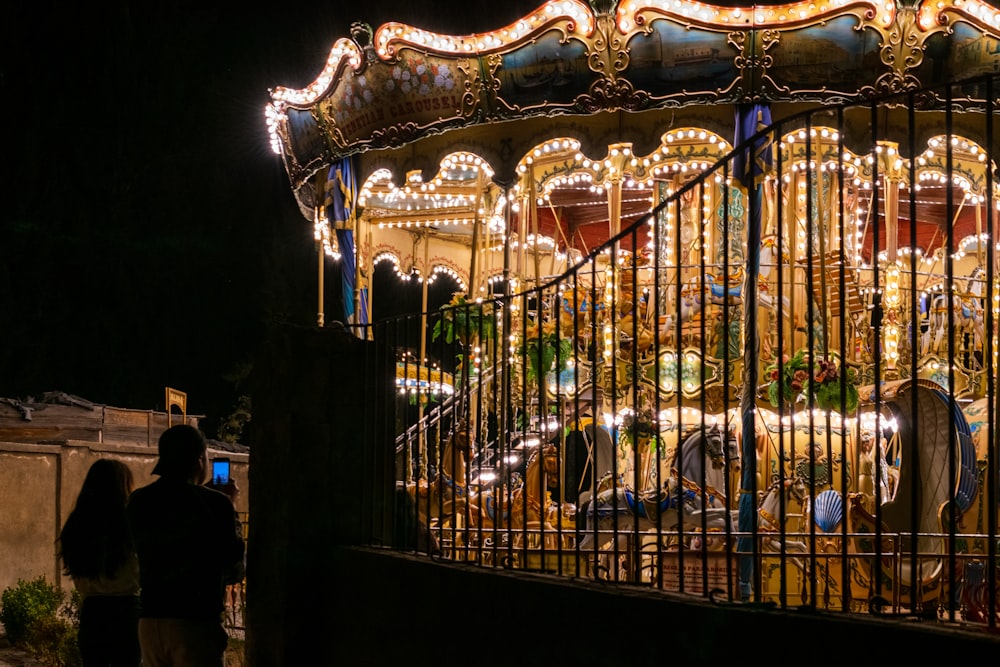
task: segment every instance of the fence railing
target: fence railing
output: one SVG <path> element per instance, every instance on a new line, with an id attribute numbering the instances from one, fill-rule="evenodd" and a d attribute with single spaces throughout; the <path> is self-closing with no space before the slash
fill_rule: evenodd
<path id="1" fill-rule="evenodd" d="M 374 543 L 454 561 L 643 585 L 700 596 L 879 615 L 916 615 L 995 628 L 999 619 L 997 324 L 1000 293 L 996 231 L 999 199 L 997 129 L 999 80 L 996 76 L 873 98 L 861 104 L 816 108 L 759 128 L 763 108 L 743 108 L 752 136 L 720 162 L 704 169 L 678 169 L 665 155 L 651 212 L 559 277 L 515 294 L 504 283 L 489 300 L 427 314 L 428 357 L 449 365 L 454 394 L 443 392 L 444 376 L 415 361 L 416 377 L 428 379 L 407 393 L 390 390 L 372 413 L 396 421 L 396 433 L 420 433 L 400 447 L 371 427 L 373 446 L 395 463 L 395 484 L 376 484 L 368 518 Z M 391 377 L 397 349 L 416 348 L 408 318 L 373 325 L 372 377 Z M 421 420 L 436 405 L 434 427 Z"/>

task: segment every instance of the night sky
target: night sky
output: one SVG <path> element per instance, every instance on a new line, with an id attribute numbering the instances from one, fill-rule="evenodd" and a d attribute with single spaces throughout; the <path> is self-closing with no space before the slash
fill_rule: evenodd
<path id="1" fill-rule="evenodd" d="M 299 213 L 280 158 L 270 151 L 263 112 L 271 86 L 305 87 L 319 73 L 336 38 L 348 37 L 353 20 L 377 25 L 393 19 L 445 33 L 464 34 L 505 26 L 536 6 L 535 2 L 508 2 L 485 18 L 478 3 L 381 0 L 376 3 L 317 2 L 264 9 L 243 3 L 178 2 L 14 3 L 5 9 L 0 77 L 5 105 L 4 211 L 0 231 L 0 397 L 24 399 L 50 391 L 66 392 L 97 403 L 133 409 L 164 409 L 164 386 L 188 392 L 188 413 L 205 415 L 202 425 L 211 438 L 215 420 L 231 412 L 269 326 L 280 321 L 312 326 L 316 321 L 316 253 L 309 223 Z M 401 304 L 383 301 L 382 308 L 419 307 L 419 289 L 397 289 Z M 327 288 L 327 322 L 338 316 L 337 290 Z M 331 262 L 326 278 L 328 286 L 339 284 L 339 274 Z"/>

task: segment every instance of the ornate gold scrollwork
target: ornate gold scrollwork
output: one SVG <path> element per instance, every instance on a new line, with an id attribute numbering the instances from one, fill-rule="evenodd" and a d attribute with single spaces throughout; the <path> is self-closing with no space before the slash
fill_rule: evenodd
<path id="1" fill-rule="evenodd" d="M 588 95 L 581 96 L 577 103 L 585 111 L 592 112 L 604 109 L 623 109 L 631 111 L 640 110 L 649 104 L 650 96 L 644 91 L 637 91 L 631 82 L 619 75 L 629 67 L 630 57 L 627 45 L 630 38 L 635 34 L 644 30 L 640 29 L 623 34 L 618 30 L 614 16 L 605 14 L 597 16 L 594 35 L 590 42 L 587 56 L 588 68 L 601 76 L 591 84 Z"/>
<path id="2" fill-rule="evenodd" d="M 411 122 L 389 126 L 386 130 L 373 131 L 371 144 L 375 147 L 389 147 L 400 146 L 419 137 L 421 129 L 417 123 Z"/>
<path id="3" fill-rule="evenodd" d="M 920 80 L 909 72 L 923 62 L 923 45 L 928 34 L 919 29 L 915 9 L 907 7 L 899 7 L 896 16 L 896 20 L 885 30 L 875 22 L 870 25 L 883 36 L 883 43 L 880 52 L 880 59 L 891 69 L 878 78 L 873 87 L 876 92 L 899 92 L 920 88 Z"/>
<path id="4" fill-rule="evenodd" d="M 484 104 L 483 95 L 490 96 L 495 100 L 496 96 L 496 90 L 499 86 L 499 81 L 492 77 L 490 83 L 484 82 L 476 61 L 466 58 L 459 60 L 456 64 L 457 69 L 465 75 L 464 90 L 461 100 L 461 115 L 466 118 L 472 117 L 477 109 L 482 109 Z M 490 54 L 484 59 L 491 65 L 491 75 L 494 73 L 500 62 L 500 56 L 496 54 Z M 492 108 L 493 105 L 487 102 L 484 108 Z"/>

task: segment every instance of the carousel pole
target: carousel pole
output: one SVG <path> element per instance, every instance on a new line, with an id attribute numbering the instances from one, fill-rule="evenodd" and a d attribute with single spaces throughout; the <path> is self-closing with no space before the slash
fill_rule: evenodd
<path id="1" fill-rule="evenodd" d="M 324 326 L 324 287 L 325 251 L 322 239 L 317 240 L 318 252 L 318 299 L 317 324 L 320 328 Z M 314 219 L 317 226 L 319 223 L 320 207 L 315 207 L 315 214 Z"/>
<path id="2" fill-rule="evenodd" d="M 823 359 L 827 358 L 830 346 L 829 323 L 831 316 L 829 309 L 827 277 L 827 203 L 824 182 L 824 171 L 820 170 L 816 179 L 818 192 L 814 195 L 816 203 L 818 240 L 819 244 L 820 284 L 820 305 L 822 316 L 823 346 Z M 821 138 L 817 137 L 816 140 L 818 144 L 814 152 L 822 159 L 823 151 L 823 143 Z M 807 147 L 813 140 L 811 133 L 807 137 Z M 807 157 L 812 157 L 807 149 Z M 812 202 L 807 202 L 807 210 Z"/>
<path id="3" fill-rule="evenodd" d="M 482 167 L 477 167 L 477 178 L 475 211 L 473 217 L 473 230 L 468 289 L 468 301 L 475 304 L 479 298 L 479 279 L 480 263 L 479 258 L 480 248 L 482 244 L 480 228 L 481 221 L 480 212 L 480 206 L 483 200 L 483 194 L 484 188 Z M 473 401 L 481 412 L 482 381 L 476 383 L 474 391 L 475 395 L 469 397 L 467 412 L 465 416 L 465 421 L 472 430 L 471 433 L 476 433 L 477 411 L 473 409 Z M 481 344 L 479 336 L 482 325 L 481 318 L 483 312 L 480 308 L 478 320 L 480 330 L 468 332 L 469 340 L 474 340 Z"/>
<path id="4" fill-rule="evenodd" d="M 789 204 L 786 208 L 786 237 L 788 241 L 789 268 L 788 275 L 788 321 L 790 325 L 790 334 L 788 338 L 790 342 L 790 354 L 794 354 L 797 333 L 796 319 L 797 315 L 796 308 L 796 269 L 798 244 L 797 243 L 798 219 L 796 208 L 800 175 L 793 172 L 790 182 L 789 191 Z M 779 355 L 784 354 L 784 350 L 778 350 Z"/>
<path id="5" fill-rule="evenodd" d="M 534 162 L 529 168 L 529 214 L 532 233 L 534 240 L 533 254 L 534 274 L 534 279 L 536 287 L 540 284 L 541 280 L 539 249 L 538 215 L 535 182 Z"/>
<path id="6" fill-rule="evenodd" d="M 898 185 L 901 181 L 901 161 L 898 161 L 898 144 L 895 142 L 881 141 L 878 146 L 883 150 L 885 157 L 885 163 L 883 177 L 883 185 L 885 192 L 885 201 L 886 247 L 887 263 L 896 262 L 898 251 L 898 204 L 899 198 Z"/>
<path id="7" fill-rule="evenodd" d="M 419 350 L 419 356 L 417 362 L 416 375 L 418 382 L 417 409 L 418 407 L 417 424 L 424 424 L 424 403 L 419 394 L 419 381 L 421 377 L 421 370 L 426 368 L 430 380 L 430 370 L 426 363 L 428 290 L 428 283 L 427 276 L 422 274 L 421 304 L 421 316 Z M 429 252 L 429 233 L 425 230 L 422 235 L 424 246 L 423 272 L 426 272 Z M 419 436 L 418 449 L 426 458 L 426 429 L 421 427 L 418 431 Z M 423 460 L 421 464 L 426 470 L 427 461 Z"/>
<path id="8" fill-rule="evenodd" d="M 561 206 L 558 212 L 553 205 L 549 201 L 549 208 L 553 215 L 555 222 L 556 231 L 558 238 L 562 240 L 567 250 L 565 263 L 563 267 L 564 270 L 568 269 L 570 264 L 570 250 L 571 246 L 569 240 L 562 228 L 562 217 L 559 212 L 564 210 Z M 552 268 L 551 273 L 555 274 L 555 257 L 556 253 L 554 248 L 552 255 Z"/>
<path id="9" fill-rule="evenodd" d="M 531 182 L 533 175 L 533 168 L 524 175 L 521 184 L 521 202 L 519 220 L 517 257 L 516 268 L 516 274 L 524 280 L 527 274 L 526 259 L 527 228 L 528 226 L 527 221 L 531 204 Z"/>
<path id="10" fill-rule="evenodd" d="M 473 228 L 468 291 L 468 298 L 473 301 L 477 298 L 478 286 L 478 259 L 480 240 L 480 219 L 479 210 L 482 199 L 483 187 L 483 173 L 482 168 L 477 168 L 477 194 L 476 205 L 473 220 Z"/>
<path id="11" fill-rule="evenodd" d="M 507 434 L 511 432 L 512 415 L 509 408 L 512 404 L 511 391 L 512 374 L 511 351 L 513 346 L 512 337 L 512 324 L 511 307 L 513 302 L 512 297 L 510 262 L 511 256 L 510 242 L 511 238 L 512 211 L 510 196 L 510 186 L 505 184 L 503 190 L 504 200 L 503 280 L 502 336 L 498 347 L 501 363 L 500 408 L 498 418 L 498 434 Z M 499 437 L 499 454 L 502 458 L 508 453 L 509 439 L 505 437 Z M 497 511 L 501 516 L 504 511 L 504 495 L 500 494 Z M 503 483 L 510 482 L 505 476 Z M 505 475 L 509 474 L 505 467 Z"/>
<path id="12" fill-rule="evenodd" d="M 535 306 L 538 335 L 538 350 L 542 348 L 541 341 L 542 337 L 544 312 L 541 285 L 541 273 L 540 269 L 538 217 L 536 185 L 534 167 L 534 162 L 529 167 L 529 211 L 532 233 L 534 238 L 533 249 L 534 283 L 536 290 Z M 547 423 L 547 397 L 545 387 L 547 369 L 543 369 L 539 362 L 537 379 L 538 387 L 538 414 L 540 429 Z"/>
<path id="13" fill-rule="evenodd" d="M 885 274 L 887 278 L 894 274 L 898 277 L 898 264 L 899 186 L 903 181 L 903 161 L 899 155 L 898 143 L 889 141 L 880 141 L 877 146 L 883 164 L 881 177 L 885 200 L 886 259 Z M 886 319 L 882 329 L 887 351 L 886 358 L 886 376 L 896 376 L 896 351 L 899 341 L 899 327 L 897 323 L 900 312 L 900 301 L 898 281 L 894 287 L 886 280 L 881 299 L 881 305 Z M 873 265 L 878 262 L 878 254 L 873 251 L 872 258 Z"/>
<path id="14" fill-rule="evenodd" d="M 487 214 L 483 232 L 484 237 L 481 245 L 483 249 L 483 254 L 479 262 L 479 272 L 480 276 L 479 283 L 484 292 L 491 296 L 493 295 L 489 287 L 489 280 L 493 267 L 493 261 L 491 250 L 493 239 L 490 228 L 490 222 L 492 215 Z M 492 210 L 493 202 L 492 198 L 486 198 L 484 193 L 484 211 L 488 212 Z"/>
<path id="15" fill-rule="evenodd" d="M 429 259 L 429 233 L 425 231 L 422 235 L 422 240 L 424 247 L 424 252 L 421 277 L 421 320 L 419 350 L 419 363 L 424 364 L 426 360 L 426 350 L 427 338 L 426 334 L 427 324 L 428 292 L 428 276 L 426 276 Z"/>
<path id="16" fill-rule="evenodd" d="M 558 212 L 550 205 L 550 210 L 552 210 L 556 232 L 553 236 L 557 238 L 560 234 L 561 226 L 561 221 Z M 556 247 L 554 247 L 550 257 L 550 266 L 549 275 L 555 275 Z"/>
<path id="17" fill-rule="evenodd" d="M 976 251 L 977 265 L 985 269 L 985 245 L 982 240 L 983 234 L 982 203 L 976 204 L 975 212 L 976 234 L 977 243 L 976 244 Z"/>

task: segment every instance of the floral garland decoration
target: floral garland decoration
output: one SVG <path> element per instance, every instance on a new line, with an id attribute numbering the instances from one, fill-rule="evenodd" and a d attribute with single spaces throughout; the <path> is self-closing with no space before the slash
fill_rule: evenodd
<path id="1" fill-rule="evenodd" d="M 768 399 L 772 406 L 778 407 L 781 398 L 790 403 L 805 403 L 808 399 L 808 391 L 812 389 L 816 406 L 824 410 L 839 410 L 841 406 L 842 378 L 845 382 L 844 387 L 845 401 L 844 408 L 847 413 L 854 412 L 859 405 L 859 393 L 857 387 L 857 375 L 854 368 L 847 367 L 843 379 L 836 360 L 816 358 L 814 361 L 805 349 L 801 349 L 792 356 L 785 355 L 781 367 L 776 363 L 765 368 L 771 381 L 768 387 Z"/>

